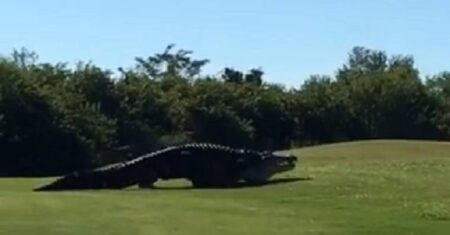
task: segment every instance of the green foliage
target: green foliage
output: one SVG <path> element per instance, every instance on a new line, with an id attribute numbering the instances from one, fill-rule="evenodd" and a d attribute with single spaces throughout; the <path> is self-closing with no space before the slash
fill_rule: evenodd
<path id="1" fill-rule="evenodd" d="M 157 138 L 161 135 L 171 126 L 170 119 L 168 115 L 167 109 L 161 101 L 162 93 L 155 82 L 145 77 L 140 77 L 129 72 L 124 79 L 118 81 L 115 87 L 115 93 L 119 101 L 116 114 L 118 122 L 118 132 L 117 141 L 120 146 L 129 146 L 133 155 L 142 154 L 151 150 L 157 146 Z"/>
<path id="2" fill-rule="evenodd" d="M 434 76 L 427 80 L 426 86 L 430 96 L 434 102 L 435 106 L 432 110 L 433 114 L 431 119 L 434 125 L 444 136 L 450 136 L 450 72 L 443 72 Z"/>
<path id="3" fill-rule="evenodd" d="M 203 66 L 210 61 L 206 59 L 198 60 L 194 60 L 189 56 L 194 52 L 190 51 L 181 49 L 176 52 L 177 53 L 172 53 L 171 51 L 175 45 L 173 44 L 168 45 L 163 53 L 158 53 L 145 59 L 140 57 L 135 58 L 139 65 L 136 66 L 137 70 L 150 77 L 155 79 L 167 77 L 175 77 L 192 78 L 196 76 L 200 73 Z"/>
<path id="4" fill-rule="evenodd" d="M 444 72 L 423 81 L 415 67 L 413 57 L 399 55 L 389 56 L 385 52 L 357 46 L 350 51 L 347 62 L 339 68 L 336 76 L 313 75 L 298 88 L 287 89 L 282 86 L 265 82 L 263 70 L 254 68 L 244 72 L 227 67 L 219 75 L 202 75 L 201 71 L 210 60 L 192 58 L 192 51 L 182 49 L 174 51 L 174 45 L 170 45 L 162 52 L 145 58 L 137 57 L 135 66 L 127 69 L 119 68 L 118 75 L 89 63 L 79 62 L 73 69 L 63 63 L 39 63 L 37 54 L 26 49 L 16 50 L 8 57 L 0 57 L 0 165 L 0 175 L 26 175 L 53 174 L 100 165 L 127 159 L 165 146 L 193 141 L 205 141 L 235 146 L 268 149 L 283 149 L 295 145 L 314 144 L 347 140 L 379 138 L 415 138 L 446 139 L 450 138 L 450 73 Z"/>
<path id="5" fill-rule="evenodd" d="M 27 78 L 28 74 L 22 70 L 13 63 L 5 62 L 0 64 L 0 87 L 1 97 L 0 104 L 0 110 L 2 118 L 0 145 L 2 154 L 1 157 L 2 164 L 0 168 L 0 174 L 22 174 L 26 175 L 43 174 L 47 172 L 58 172 L 75 168 L 86 167 L 89 161 L 87 151 L 82 144 L 69 130 L 63 128 L 60 122 L 60 114 L 50 98 L 38 85 Z"/>
<path id="6" fill-rule="evenodd" d="M 214 142 L 226 144 L 230 145 L 247 146 L 251 145 L 254 137 L 254 129 L 250 120 L 244 116 L 240 116 L 238 108 L 244 109 L 248 107 L 244 100 L 240 99 L 236 90 L 240 88 L 234 84 L 223 84 L 216 80 L 200 80 L 195 83 L 193 101 L 188 108 L 189 124 L 194 140 Z"/>
<path id="7" fill-rule="evenodd" d="M 302 135 L 301 137 L 305 142 L 320 143 L 346 139 L 346 132 L 345 128 L 350 128 L 354 126 L 350 121 L 348 108 L 345 104 L 345 97 L 340 86 L 329 77 L 316 75 L 309 78 L 304 84 L 301 89 L 296 95 L 297 103 L 297 112 L 301 113 L 296 115 L 300 118 Z"/>
<path id="8" fill-rule="evenodd" d="M 340 74 L 338 82 L 343 84 L 344 93 L 346 97 L 346 104 L 353 119 L 357 119 L 362 130 L 361 134 L 370 138 L 422 138 L 427 137 L 427 133 L 432 132 L 428 124 L 429 118 L 428 107 L 433 104 L 428 101 L 428 96 L 425 88 L 418 76 L 418 72 L 414 67 L 414 63 L 413 59 L 409 57 L 395 56 L 390 60 L 386 60 L 387 56 L 380 52 L 375 52 L 365 51 L 364 55 L 370 54 L 357 61 L 362 65 L 357 66 L 350 56 L 349 67 L 353 69 L 355 68 L 363 73 L 354 73 Z M 423 129 L 428 127 L 428 131 Z"/>

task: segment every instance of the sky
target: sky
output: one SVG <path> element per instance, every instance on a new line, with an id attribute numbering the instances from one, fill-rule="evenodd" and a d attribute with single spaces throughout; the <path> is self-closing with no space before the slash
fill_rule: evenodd
<path id="1" fill-rule="evenodd" d="M 390 55 L 413 55 L 422 76 L 435 74 L 444 70 L 450 70 L 450 0 L 305 0 L 171 0 L 129 0 L 125 1 L 75 0 L 71 1 L 51 0 L 0 0 L 0 54 L 5 55 L 23 47 L 38 53 L 41 62 L 64 62 L 91 61 L 98 66 L 116 71 L 119 66 L 128 67 L 134 65 L 134 57 L 146 57 L 163 51 L 168 44 L 175 43 L 177 49 L 193 50 L 193 58 L 200 59 L 206 58 L 212 61 L 202 71 L 206 74 L 216 74 L 226 66 L 245 71 L 254 68 L 263 68 L 266 81 L 297 87 L 312 74 L 333 75 L 345 62 L 351 49 L 356 46 L 385 51 Z"/>

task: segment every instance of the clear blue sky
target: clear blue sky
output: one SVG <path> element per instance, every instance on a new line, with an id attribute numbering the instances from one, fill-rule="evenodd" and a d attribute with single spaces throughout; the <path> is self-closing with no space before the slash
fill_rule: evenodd
<path id="1" fill-rule="evenodd" d="M 41 61 L 62 61 L 73 63 L 79 60 L 90 61 L 105 68 L 115 69 L 119 66 L 133 66 L 135 56 L 147 56 L 161 51 L 170 43 L 175 43 L 177 48 L 192 49 L 196 58 L 207 58 L 212 61 L 205 69 L 205 73 L 215 73 L 227 66 L 245 70 L 255 67 L 263 67 L 268 81 L 297 86 L 311 74 L 333 74 L 345 61 L 349 50 L 357 45 L 386 51 L 390 54 L 413 55 L 422 75 L 433 74 L 443 70 L 450 70 L 450 0 L 311 0 L 307 1 L 293 0 L 276 1 L 272 0 L 183 0 L 174 1 L 130 0 L 125 1 L 111 0 L 106 1 L 84 0 L 65 1 L 57 0 L 2 0 L 0 8 L 0 53 L 5 54 L 23 46 L 35 51 L 40 55 Z"/>

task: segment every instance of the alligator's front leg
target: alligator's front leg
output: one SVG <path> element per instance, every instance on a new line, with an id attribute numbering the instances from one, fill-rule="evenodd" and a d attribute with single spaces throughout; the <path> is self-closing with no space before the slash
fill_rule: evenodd
<path id="1" fill-rule="evenodd" d="M 142 178 L 138 183 L 138 187 L 142 189 L 150 189 L 154 188 L 154 184 L 158 179 L 157 174 L 153 172 L 149 173 L 151 174 L 147 174 L 147 176 Z"/>

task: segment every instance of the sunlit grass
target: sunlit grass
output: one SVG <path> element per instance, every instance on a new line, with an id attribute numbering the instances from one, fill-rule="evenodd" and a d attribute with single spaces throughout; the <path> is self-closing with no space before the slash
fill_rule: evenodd
<path id="1" fill-rule="evenodd" d="M 133 188 L 121 191 L 86 191 L 53 193 L 43 192 L 32 192 L 33 188 L 51 180 L 34 178 L 30 179 L 8 178 L 0 179 L 0 234 L 217 234 L 415 234 L 450 234 L 450 144 L 434 142 L 404 141 L 368 141 L 312 147 L 290 151 L 300 157 L 298 168 L 276 178 L 299 178 L 305 180 L 249 188 L 196 190 L 186 189 L 189 185 L 184 181 L 160 182 L 159 185 L 169 189 L 153 190 L 140 190 Z"/>

